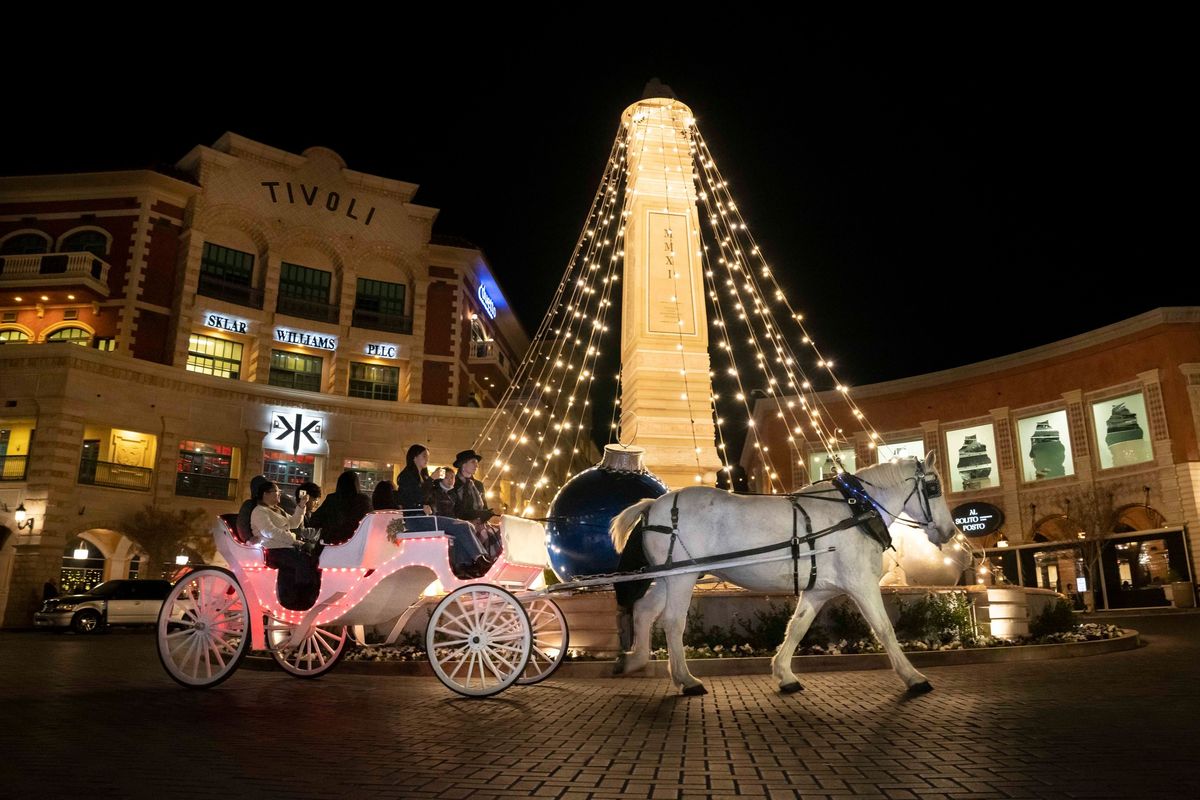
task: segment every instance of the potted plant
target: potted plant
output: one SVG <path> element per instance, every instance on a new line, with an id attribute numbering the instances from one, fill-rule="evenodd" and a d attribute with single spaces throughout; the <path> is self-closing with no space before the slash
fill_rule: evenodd
<path id="1" fill-rule="evenodd" d="M 1189 608 L 1194 607 L 1195 601 L 1192 584 L 1188 581 L 1184 580 L 1182 575 L 1175 568 L 1169 568 L 1167 575 L 1167 586 L 1168 596 L 1175 608 Z"/>

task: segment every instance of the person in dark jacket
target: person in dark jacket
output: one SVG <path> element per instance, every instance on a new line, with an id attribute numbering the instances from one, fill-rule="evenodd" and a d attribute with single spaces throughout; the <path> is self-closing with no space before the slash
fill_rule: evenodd
<path id="1" fill-rule="evenodd" d="M 425 499 L 426 506 L 430 507 L 434 515 L 454 518 L 457 496 L 455 492 L 455 473 L 453 469 L 447 468 L 442 468 L 436 477 L 432 479 L 426 484 Z"/>
<path id="2" fill-rule="evenodd" d="M 423 532 L 442 531 L 453 538 L 453 547 L 450 560 L 453 570 L 461 577 L 478 577 L 484 574 L 492 562 L 483 554 L 472 526 L 460 519 L 434 514 L 434 510 L 426 502 L 426 491 L 430 482 L 428 476 L 428 451 L 423 445 L 413 444 L 406 454 L 406 466 L 397 479 L 400 506 L 405 509 L 405 532 Z"/>
<path id="3" fill-rule="evenodd" d="M 372 494 L 372 506 L 375 511 L 400 509 L 399 501 L 396 495 L 396 487 L 391 481 L 383 480 L 376 484 Z"/>
<path id="4" fill-rule="evenodd" d="M 454 464 L 455 468 L 459 470 L 455 488 L 456 499 L 455 516 L 470 523 L 485 553 L 493 560 L 500 554 L 502 548 L 498 526 L 490 523 L 491 518 L 498 516 L 496 512 L 488 507 L 485 500 L 486 495 L 484 485 L 474 477 L 483 457 L 472 449 L 457 454 Z"/>
<path id="5" fill-rule="evenodd" d="M 431 514 L 431 509 L 424 504 L 424 490 L 429 478 L 427 465 L 429 456 L 427 448 L 419 444 L 412 444 L 406 454 L 406 465 L 397 478 L 397 499 L 400 507 L 406 510 L 405 516 L 417 516 Z"/>
<path id="6" fill-rule="evenodd" d="M 310 481 L 299 485 L 296 492 L 304 491 L 307 496 L 305 507 L 304 527 L 311 527 L 310 523 L 311 517 L 317 507 L 322 496 L 322 491 L 320 485 Z"/>
<path id="7" fill-rule="evenodd" d="M 251 515 L 258 503 L 255 498 L 261 495 L 259 491 L 265 484 L 271 482 L 263 475 L 257 475 L 250 480 L 250 498 L 243 503 L 238 513 L 237 526 L 237 531 L 242 542 L 253 542 L 256 538 L 252 530 Z M 296 506 L 295 500 L 288 494 L 280 492 L 279 505 L 286 514 L 290 516 L 295 510 Z"/>
<path id="8" fill-rule="evenodd" d="M 341 544 L 349 540 L 354 534 L 362 520 L 372 510 L 371 499 L 360 491 L 357 472 L 346 470 L 338 478 L 335 492 L 327 496 L 311 517 L 311 526 L 321 530 L 321 541 L 327 544 Z"/>

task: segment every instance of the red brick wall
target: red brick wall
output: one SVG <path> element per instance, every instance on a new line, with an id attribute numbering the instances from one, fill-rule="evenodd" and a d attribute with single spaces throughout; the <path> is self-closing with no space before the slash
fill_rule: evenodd
<path id="1" fill-rule="evenodd" d="M 168 363 L 167 343 L 170 327 L 170 316 L 142 309 L 137 312 L 133 346 L 133 354 L 136 358 L 163 363 Z"/>
<path id="2" fill-rule="evenodd" d="M 455 287 L 447 283 L 435 282 L 428 287 L 425 332 L 425 353 L 436 355 L 450 355 L 452 351 L 452 333 L 454 329 L 454 307 Z"/>
<path id="3" fill-rule="evenodd" d="M 433 362 L 425 361 L 423 369 L 423 374 L 421 398 L 421 403 L 444 405 L 448 403 L 450 380 L 450 364 L 445 362 Z"/>
<path id="4" fill-rule="evenodd" d="M 959 380 L 900 394 L 855 399 L 874 428 L 881 433 L 919 427 L 921 421 L 938 419 L 942 424 L 987 415 L 990 409 L 1004 407 L 1015 409 L 1061 400 L 1062 393 L 1076 389 L 1087 393 L 1137 380 L 1137 373 L 1159 368 L 1164 403 L 1175 461 L 1200 460 L 1185 379 L 1177 366 L 1182 363 L 1200 363 L 1200 329 L 1190 325 L 1166 325 L 1133 334 L 1125 339 L 979 377 Z M 767 424 L 772 450 L 787 451 L 783 422 L 771 415 Z M 828 407 L 838 424 L 848 432 L 860 430 L 843 403 L 833 402 Z"/>
<path id="5" fill-rule="evenodd" d="M 169 308 L 173 306 L 176 287 L 176 276 L 180 228 L 168 223 L 160 223 L 152 225 L 140 300 Z"/>

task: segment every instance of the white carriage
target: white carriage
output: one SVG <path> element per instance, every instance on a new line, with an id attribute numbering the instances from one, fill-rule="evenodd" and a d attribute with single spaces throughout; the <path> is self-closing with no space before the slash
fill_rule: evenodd
<path id="1" fill-rule="evenodd" d="M 171 678 L 188 687 L 211 687 L 231 676 L 250 649 L 268 651 L 280 667 L 296 677 L 314 678 L 331 670 L 345 653 L 352 628 L 380 625 L 398 617 L 388 641 L 394 641 L 412 615 L 420 609 L 426 593 L 446 592 L 431 614 L 423 640 L 435 675 L 450 689 L 467 696 L 492 696 L 515 683 L 530 684 L 546 679 L 564 659 L 570 638 L 564 615 L 553 601 L 532 589 L 547 562 L 542 526 L 517 517 L 502 517 L 503 553 L 484 577 L 468 580 L 454 575 L 448 557 L 450 538 L 441 532 L 405 532 L 402 511 L 368 513 L 352 538 L 343 544 L 325 546 L 320 556 L 321 587 L 317 602 L 305 612 L 285 609 L 276 596 L 277 571 L 265 564 L 262 548 L 237 538 L 233 515 L 222 515 L 223 530 L 213 536 L 230 569 L 206 566 L 180 577 L 164 603 L 157 625 L 158 655 Z"/>

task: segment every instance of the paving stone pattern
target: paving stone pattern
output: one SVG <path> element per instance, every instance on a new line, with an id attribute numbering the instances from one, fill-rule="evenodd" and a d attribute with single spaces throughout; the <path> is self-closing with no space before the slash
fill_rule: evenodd
<path id="1" fill-rule="evenodd" d="M 244 669 L 215 690 L 189 691 L 176 686 L 161 670 L 148 632 L 121 632 L 95 637 L 25 633 L 0 633 L 0 797 L 313 798 L 716 798 L 1105 798 L 1200 797 L 1200 614 L 1121 620 L 1143 631 L 1147 645 L 1137 651 L 1061 661 L 929 668 L 935 692 L 908 700 L 894 674 L 884 671 L 807 674 L 804 693 L 782 697 L 767 676 L 709 678 L 707 697 L 680 697 L 665 679 L 552 680 L 483 700 L 459 699 L 433 679 L 332 674 L 314 682 Z"/>

